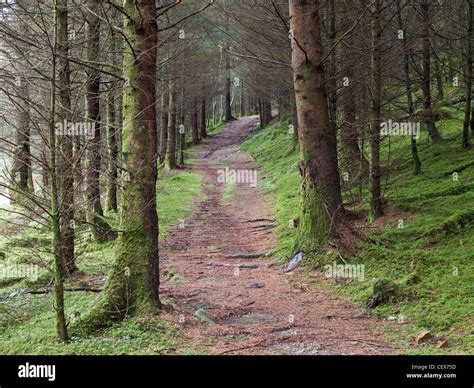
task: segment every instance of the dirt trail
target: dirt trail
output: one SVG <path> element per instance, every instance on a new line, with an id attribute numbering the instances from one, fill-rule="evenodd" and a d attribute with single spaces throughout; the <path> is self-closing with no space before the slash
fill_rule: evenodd
<path id="1" fill-rule="evenodd" d="M 274 216 L 270 199 L 247 183 L 237 185 L 234 198 L 224 198 L 225 184 L 218 183 L 218 169 L 246 170 L 257 168 L 252 159 L 240 149 L 240 145 L 257 123 L 258 119 L 248 118 L 231 123 L 222 134 L 206 141 L 202 146 L 197 166 L 191 170 L 204 175 L 207 200 L 197 205 L 192 217 L 179 227 L 173 230 L 169 238 L 162 246 L 162 293 L 165 301 L 172 302 L 175 310 L 167 316 L 181 326 L 189 344 L 208 354 L 274 354 L 291 355 L 370 354 L 392 354 L 398 351 L 388 344 L 376 329 L 385 324 L 367 316 L 364 311 L 345 301 L 337 300 L 324 291 L 310 291 L 296 287 L 290 280 L 293 275 L 284 273 L 267 254 L 271 252 L 276 243 L 271 224 Z M 202 308 L 216 323 L 205 323 L 194 317 L 195 312 Z"/>

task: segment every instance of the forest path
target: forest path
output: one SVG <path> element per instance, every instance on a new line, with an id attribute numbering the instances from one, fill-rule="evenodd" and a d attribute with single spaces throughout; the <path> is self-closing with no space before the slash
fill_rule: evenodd
<path id="1" fill-rule="evenodd" d="M 346 301 L 333 298 L 327 291 L 310 291 L 302 287 L 298 288 L 290 282 L 291 274 L 286 274 L 274 264 L 270 256 L 276 242 L 271 225 L 275 217 L 270 198 L 248 182 L 235 185 L 235 191 L 218 182 L 218 172 L 228 167 L 233 170 L 255 170 L 256 166 L 250 156 L 240 150 L 240 145 L 259 121 L 255 118 L 246 118 L 232 123 L 219 135 L 205 141 L 201 147 L 197 166 L 190 171 L 204 175 L 206 200 L 197 205 L 191 218 L 174 229 L 161 248 L 162 268 L 162 294 L 164 302 L 174 305 L 174 310 L 164 316 L 181 326 L 186 344 L 205 354 L 278 354 L 282 355 L 395 354 L 398 350 L 388 344 L 377 329 L 384 323 L 368 316 L 365 311 Z M 197 310 L 204 314 L 201 320 L 194 317 Z M 214 322 L 202 322 L 210 317 Z"/>

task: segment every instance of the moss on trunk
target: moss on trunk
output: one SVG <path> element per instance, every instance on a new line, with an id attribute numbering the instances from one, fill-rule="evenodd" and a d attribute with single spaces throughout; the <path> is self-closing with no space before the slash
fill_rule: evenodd
<path id="1" fill-rule="evenodd" d="M 292 62 L 298 126 L 298 133 L 301 149 L 302 200 L 299 238 L 295 248 L 311 256 L 317 253 L 337 231 L 337 224 L 343 211 L 338 164 L 336 141 L 336 135 L 330 122 L 324 68 L 321 62 L 323 51 L 321 41 L 319 7 L 319 1 L 302 2 L 295 0 L 289 2 L 294 36 L 292 40 Z"/>
<path id="2" fill-rule="evenodd" d="M 129 314 L 137 314 L 147 311 L 156 311 L 160 308 L 159 291 L 158 220 L 156 204 L 157 156 L 156 107 L 156 91 L 157 33 L 155 0 L 125 0 L 123 9 L 129 17 L 125 20 L 124 27 L 126 38 L 124 62 L 124 76 L 127 80 L 124 99 L 124 119 L 122 145 L 123 174 L 119 234 L 116 247 L 116 260 L 99 303 L 95 307 L 88 316 L 79 321 L 77 329 L 84 329 L 88 331 L 105 326 L 115 320 L 122 319 Z"/>

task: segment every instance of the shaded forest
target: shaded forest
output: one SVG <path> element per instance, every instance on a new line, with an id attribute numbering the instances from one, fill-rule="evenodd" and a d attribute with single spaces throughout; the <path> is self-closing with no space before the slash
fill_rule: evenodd
<path id="1" fill-rule="evenodd" d="M 42 354 L 107 354 L 317 355 L 472 354 L 474 347 L 474 226 L 474 123 L 473 86 L 474 0 L 123 0 L 0 0 L 0 354 L 17 355 Z"/>

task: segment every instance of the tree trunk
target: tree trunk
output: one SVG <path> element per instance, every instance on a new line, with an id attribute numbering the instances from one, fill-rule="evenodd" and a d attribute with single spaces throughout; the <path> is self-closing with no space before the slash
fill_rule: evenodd
<path id="1" fill-rule="evenodd" d="M 19 67 L 17 74 L 16 95 L 13 99 L 15 103 L 16 112 L 15 121 L 15 146 L 11 171 L 12 187 L 11 198 L 13 203 L 21 203 L 27 199 L 28 194 L 34 193 L 32 175 L 30 137 L 30 110 L 29 105 L 30 95 L 27 82 L 28 78 L 26 73 L 25 60 L 19 56 L 16 61 Z M 18 22 L 21 29 L 28 33 L 30 29 L 28 23 L 19 18 Z M 28 9 L 28 3 L 23 0 L 17 0 L 16 2 L 20 8 Z M 20 41 L 18 46 L 23 50 L 28 50 Z"/>
<path id="2" fill-rule="evenodd" d="M 294 136 L 293 138 L 295 142 L 296 145 L 298 141 L 298 127 L 299 129 L 298 120 L 298 114 L 296 106 L 295 92 L 293 87 L 292 91 L 291 89 L 290 97 L 291 111 L 293 128 L 294 132 Z"/>
<path id="3" fill-rule="evenodd" d="M 197 99 L 195 97 L 194 102 L 191 114 L 191 120 L 192 132 L 193 144 L 196 145 L 199 143 L 199 134 L 198 117 L 198 113 L 199 107 Z"/>
<path id="4" fill-rule="evenodd" d="M 161 95 L 162 102 L 161 107 L 161 125 L 160 138 L 159 157 L 160 165 L 164 163 L 166 159 L 167 150 L 168 144 L 168 120 L 169 112 L 168 114 L 169 99 L 169 95 L 165 88 Z"/>
<path id="5" fill-rule="evenodd" d="M 90 315 L 79 323 L 79 327 L 85 329 L 94 329 L 105 325 L 112 320 L 124 317 L 130 312 L 156 311 L 160 306 L 159 289 L 158 222 L 156 203 L 157 159 L 156 102 L 157 38 L 156 5 L 154 0 L 124 0 L 124 12 L 128 15 L 124 23 L 124 31 L 126 42 L 134 42 L 131 49 L 127 43 L 123 46 L 125 51 L 123 75 L 129 81 L 125 90 L 122 156 L 125 173 L 123 184 L 123 202 L 120 214 L 120 233 L 116 249 L 116 260 L 102 296 L 102 300 L 93 310 Z"/>
<path id="6" fill-rule="evenodd" d="M 401 40 L 402 44 L 403 53 L 404 59 L 404 63 L 405 83 L 408 106 L 408 112 L 411 120 L 415 112 L 414 102 L 413 100 L 412 83 L 410 75 L 410 53 L 407 47 L 407 34 L 404 28 L 401 13 L 400 0 L 398 0 L 397 7 L 397 20 L 398 18 L 399 29 L 404 31 L 404 39 Z M 415 136 L 411 136 L 411 148 L 412 156 L 414 164 L 414 174 L 418 176 L 421 172 L 421 161 L 419 157 L 417 143 Z"/>
<path id="7" fill-rule="evenodd" d="M 179 145 L 179 165 L 184 167 L 184 162 L 185 156 L 184 154 L 186 138 L 185 116 L 186 102 L 186 84 L 183 76 L 182 78 L 180 87 L 181 89 L 180 113 L 180 125 L 178 133 Z M 184 74 L 185 72 L 185 64 L 183 60 L 182 64 L 181 73 Z"/>
<path id="8" fill-rule="evenodd" d="M 437 97 L 440 101 L 444 100 L 444 92 L 442 71 L 440 66 L 440 62 L 441 61 L 436 58 L 434 62 L 435 72 L 437 87 Z"/>
<path id="9" fill-rule="evenodd" d="M 56 73 L 57 69 L 56 60 L 57 54 L 61 52 L 63 48 L 59 44 L 59 36 L 64 35 L 61 32 L 64 20 L 62 20 L 67 14 L 67 0 L 55 0 L 54 5 L 54 27 L 55 25 L 53 56 L 52 55 L 50 110 L 49 129 L 49 170 L 51 210 L 50 214 L 53 238 L 54 278 L 55 309 L 56 313 L 56 327 L 59 338 L 64 342 L 68 342 L 68 334 L 65 315 L 64 296 L 64 259 L 62 255 L 64 251 L 61 247 L 60 212 L 58 199 L 59 195 L 56 162 L 56 135 L 55 131 L 56 109 Z"/>
<path id="10" fill-rule="evenodd" d="M 107 137 L 108 159 L 108 174 L 105 207 L 106 212 L 118 212 L 118 172 L 119 160 L 118 156 L 119 152 L 118 144 L 118 140 L 120 129 L 120 123 L 121 119 L 118 114 L 117 109 L 117 91 L 119 83 L 113 76 L 110 80 L 110 86 L 107 97 Z M 117 53 L 118 49 L 118 40 L 115 34 L 112 37 L 112 63 L 118 67 L 120 63 Z M 117 17 L 117 13 L 115 11 L 113 16 Z"/>
<path id="11" fill-rule="evenodd" d="M 264 125 L 263 127 L 267 127 L 270 123 L 272 120 L 272 107 L 270 99 L 267 97 L 265 97 L 262 104 Z"/>
<path id="12" fill-rule="evenodd" d="M 424 98 L 423 103 L 425 113 L 425 120 L 428 130 L 430 138 L 434 141 L 440 140 L 441 138 L 436 126 L 432 111 L 431 84 L 431 51 L 430 28 L 431 25 L 430 18 L 429 0 L 422 0 L 421 7 L 422 26 L 423 52 L 423 59 L 422 86 L 422 90 Z"/>
<path id="13" fill-rule="evenodd" d="M 464 113 L 463 135 L 463 139 L 462 148 L 466 149 L 470 147 L 469 138 L 469 131 L 471 126 L 472 102 L 472 80 L 473 72 L 472 45 L 473 33 L 474 19 L 473 0 L 468 0 L 468 27 L 466 39 L 466 71 L 465 75 L 466 93 L 466 97 Z"/>
<path id="14" fill-rule="evenodd" d="M 232 102 L 231 93 L 232 87 L 231 89 L 232 84 L 231 77 L 231 69 L 230 54 L 224 52 L 225 62 L 225 74 L 224 89 L 225 87 L 224 94 L 224 112 L 225 116 L 224 118 L 225 122 L 233 121 L 236 118 L 232 114 Z"/>
<path id="15" fill-rule="evenodd" d="M 382 87 L 381 82 L 381 29 L 380 0 L 375 0 L 372 7 L 372 24 L 371 28 L 372 32 L 372 52 L 371 75 L 372 104 L 371 115 L 371 126 L 372 126 L 370 143 L 371 147 L 371 169 L 370 173 L 371 183 L 371 208 L 373 217 L 378 218 L 384 215 L 381 187 L 380 145 L 381 111 L 381 106 L 382 100 L 381 91 Z"/>
<path id="16" fill-rule="evenodd" d="M 245 113 L 244 104 L 244 89 L 243 82 L 240 82 L 239 95 L 239 117 L 243 117 Z"/>
<path id="17" fill-rule="evenodd" d="M 118 208 L 117 195 L 117 186 L 118 172 L 117 168 L 118 162 L 118 154 L 117 133 L 118 131 L 116 113 L 115 109 L 116 103 L 113 89 L 109 91 L 107 110 L 107 133 L 108 155 L 108 174 L 106 198 L 106 206 L 105 208 L 106 212 L 117 212 Z"/>
<path id="18" fill-rule="evenodd" d="M 13 188 L 11 196 L 14 203 L 17 202 L 21 204 L 23 197 L 29 193 L 34 191 L 30 182 L 31 170 L 30 132 L 30 118 L 28 101 L 29 99 L 29 94 L 25 76 L 21 74 L 18 77 L 19 82 L 16 86 L 17 97 L 16 108 L 17 106 L 15 125 L 15 142 L 16 146 L 13 155 L 13 159 L 11 171 L 11 175 L 13 182 Z"/>
<path id="19" fill-rule="evenodd" d="M 86 114 L 88 122 L 91 126 L 90 139 L 87 139 L 88 148 L 87 175 L 87 189 L 86 193 L 88 202 L 87 220 L 91 228 L 91 232 L 94 239 L 99 242 L 104 242 L 112 239 L 115 237 L 111 230 L 109 225 L 104 221 L 104 215 L 101 202 L 100 181 L 101 157 L 101 128 L 100 105 L 100 83 L 101 85 L 100 72 L 94 68 L 88 68 L 86 72 L 87 78 L 86 86 L 87 94 L 86 100 L 87 110 Z M 100 44 L 100 19 L 99 17 L 101 8 L 99 0 L 89 0 L 88 7 L 91 12 L 87 12 L 87 25 L 86 29 L 87 43 L 87 58 L 91 63 L 95 63 L 99 62 Z"/>
<path id="20" fill-rule="evenodd" d="M 329 58 L 330 59 L 329 64 L 329 89 L 330 113 L 330 118 L 332 127 L 334 132 L 337 133 L 337 80 L 336 47 L 336 17 L 335 0 L 329 0 L 329 38 L 330 48 L 332 48 Z"/>
<path id="21" fill-rule="evenodd" d="M 292 40 L 292 65 L 294 76 L 295 90 L 299 129 L 299 138 L 301 146 L 302 210 L 300 229 L 300 249 L 307 254 L 311 254 L 327 242 L 328 238 L 334 236 L 337 232 L 338 221 L 343 212 L 336 144 L 336 136 L 331 126 L 328 108 L 327 89 L 322 58 L 321 26 L 319 10 L 320 6 L 319 0 L 290 0 L 290 10 L 292 29 L 294 36 Z"/>
<path id="22" fill-rule="evenodd" d="M 57 173 L 59 196 L 61 200 L 58 204 L 60 208 L 60 228 L 61 256 L 64 261 L 63 268 L 68 276 L 78 270 L 75 261 L 74 200 L 74 172 L 75 168 L 73 154 L 73 148 L 74 136 L 64 134 L 58 138 L 61 155 L 58 165 Z M 69 44 L 67 0 L 58 0 L 58 27 L 57 34 L 58 56 L 58 79 L 59 101 L 58 118 L 60 122 L 70 122 L 72 119 L 70 69 L 68 57 L 69 53 Z"/>
<path id="23" fill-rule="evenodd" d="M 369 168 L 369 163 L 363 154 L 359 144 L 359 133 L 357 127 L 357 121 L 355 104 L 354 85 L 354 78 L 353 67 L 350 65 L 346 68 L 345 73 L 349 80 L 349 85 L 344 88 L 344 94 L 342 98 L 343 112 L 343 119 L 341 127 L 341 135 L 342 141 L 348 153 L 347 161 L 347 165 L 355 167 L 355 173 L 359 181 L 361 181 L 368 176 Z M 353 46 L 348 42 L 342 46 L 346 49 Z M 345 53 L 344 58 L 350 58 L 350 53 Z"/>
<path id="24" fill-rule="evenodd" d="M 176 82 L 174 79 L 170 79 L 169 84 L 169 106 L 168 113 L 169 111 L 168 121 L 168 150 L 167 148 L 168 167 L 171 169 L 177 169 L 177 157 L 176 153 L 177 137 L 176 125 L 177 121 L 177 103 L 176 86 Z"/>
<path id="25" fill-rule="evenodd" d="M 206 100 L 205 98 L 201 100 L 201 104 L 200 127 L 200 131 L 201 137 L 202 139 L 206 139 L 208 137 L 207 133 L 206 122 Z"/>

